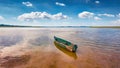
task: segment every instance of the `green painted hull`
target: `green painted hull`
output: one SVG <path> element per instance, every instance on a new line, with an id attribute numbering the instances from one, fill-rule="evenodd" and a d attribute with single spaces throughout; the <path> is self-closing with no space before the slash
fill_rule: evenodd
<path id="1" fill-rule="evenodd" d="M 68 50 L 74 52 L 76 52 L 77 48 L 77 45 L 75 45 L 68 41 L 57 37 L 55 35 L 54 37 L 55 41 L 60 44 L 62 44 L 58 46 L 60 46 L 67 49 Z"/>
<path id="2" fill-rule="evenodd" d="M 77 59 L 77 56 L 75 52 L 71 52 L 67 50 L 66 49 L 66 48 L 61 47 L 61 44 L 60 44 L 55 41 L 54 40 L 55 47 L 67 55 L 75 59 Z"/>

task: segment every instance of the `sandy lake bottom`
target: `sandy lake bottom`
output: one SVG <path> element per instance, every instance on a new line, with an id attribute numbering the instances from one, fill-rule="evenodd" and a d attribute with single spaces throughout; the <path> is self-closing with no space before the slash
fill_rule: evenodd
<path id="1" fill-rule="evenodd" d="M 120 29 L 102 28 L 0 28 L 0 68 L 120 68 Z M 56 45 L 54 42 L 54 36 L 56 36 L 62 38 L 71 42 L 77 44 L 78 48 L 76 53 L 72 53 L 65 50 L 62 50 L 56 47 Z"/>

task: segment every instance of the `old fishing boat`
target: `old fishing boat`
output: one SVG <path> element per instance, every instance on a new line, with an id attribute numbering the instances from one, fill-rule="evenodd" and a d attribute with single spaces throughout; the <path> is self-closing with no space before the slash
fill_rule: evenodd
<path id="1" fill-rule="evenodd" d="M 72 52 L 68 50 L 65 48 L 61 47 L 61 44 L 60 44 L 55 41 L 54 40 L 54 44 L 56 48 L 62 52 L 70 57 L 75 58 L 73 59 L 77 59 L 77 55 L 76 52 Z"/>
<path id="2" fill-rule="evenodd" d="M 70 42 L 66 40 L 59 38 L 55 36 L 54 37 L 54 38 L 57 44 L 58 43 L 61 45 L 58 45 L 72 52 L 76 52 L 77 48 L 77 45 L 73 44 Z"/>

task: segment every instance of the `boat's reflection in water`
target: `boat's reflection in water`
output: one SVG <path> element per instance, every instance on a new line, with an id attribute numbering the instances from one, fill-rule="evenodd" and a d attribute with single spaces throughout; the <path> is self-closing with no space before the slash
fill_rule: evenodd
<path id="1" fill-rule="evenodd" d="M 57 49 L 58 49 L 67 55 L 75 59 L 77 59 L 77 56 L 75 52 L 71 52 L 64 48 L 60 46 L 62 44 L 60 44 L 55 41 L 54 42 L 54 43 Z"/>

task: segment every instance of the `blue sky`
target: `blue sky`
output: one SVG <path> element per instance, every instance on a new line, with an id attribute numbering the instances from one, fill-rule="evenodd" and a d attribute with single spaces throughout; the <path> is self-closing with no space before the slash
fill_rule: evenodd
<path id="1" fill-rule="evenodd" d="M 83 26 L 100 25 L 98 26 L 105 25 L 103 26 L 110 25 L 120 25 L 120 0 L 0 0 L 0 24 L 5 24 L 22 25 L 35 25 L 46 26 L 60 26 L 58 25 L 65 26 L 69 25 L 76 26 Z"/>

